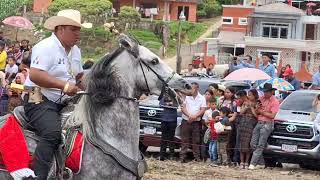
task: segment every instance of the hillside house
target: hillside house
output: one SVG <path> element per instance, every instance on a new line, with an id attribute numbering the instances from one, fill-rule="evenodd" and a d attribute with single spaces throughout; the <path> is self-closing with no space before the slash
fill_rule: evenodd
<path id="1" fill-rule="evenodd" d="M 153 17 L 155 19 L 167 21 L 174 20 L 178 20 L 179 18 L 180 13 L 184 10 L 184 14 L 186 18 L 187 21 L 196 22 L 197 18 L 196 17 L 198 0 L 113 0 L 113 6 L 117 13 L 118 12 L 120 11 L 120 7 L 125 6 L 130 6 L 134 7 L 139 10 L 140 14 L 141 12 L 142 17 L 150 17 L 152 12 L 154 14 Z"/>
<path id="2" fill-rule="evenodd" d="M 207 49 L 206 58 L 210 58 L 210 57 L 214 56 L 216 61 L 219 60 L 218 63 L 226 63 L 230 56 L 226 54 L 239 55 L 244 54 L 245 40 L 244 38 L 250 29 L 248 18 L 248 16 L 254 12 L 254 6 L 230 5 L 223 5 L 222 20 L 221 26 L 219 29 L 219 33 L 217 38 L 206 38 L 207 44 Z"/>
<path id="3" fill-rule="evenodd" d="M 48 12 L 48 8 L 50 4 L 51 4 L 53 0 L 34 0 L 33 7 L 33 11 L 36 13 L 40 13 L 44 12 L 44 13 Z"/>
<path id="4" fill-rule="evenodd" d="M 279 64 L 281 58 L 283 64 L 289 64 L 297 71 L 303 63 L 307 64 L 310 72 L 315 72 L 320 64 L 320 16 L 307 16 L 304 10 L 294 7 L 284 3 L 274 3 L 252 8 L 254 12 L 247 14 L 247 26 L 245 30 L 243 29 L 241 35 L 238 27 L 235 26 L 234 18 L 223 16 L 223 24 L 226 23 L 234 24 L 227 30 L 233 33 L 238 33 L 238 35 L 228 36 L 230 37 L 223 36 L 224 31 L 226 30 L 225 25 L 222 25 L 219 36 L 216 38 L 207 38 L 208 49 L 210 49 L 210 44 L 213 50 L 206 52 L 214 54 L 219 59 L 224 58 L 218 56 L 224 53 L 233 54 L 232 51 L 237 55 L 243 54 L 250 55 L 254 58 L 261 55 L 263 53 L 267 52 L 272 54 L 277 64 Z M 231 49 L 226 49 L 225 41 L 229 39 L 230 40 L 229 45 Z M 224 10 L 229 7 L 223 6 Z M 238 49 L 243 48 L 244 52 Z"/>

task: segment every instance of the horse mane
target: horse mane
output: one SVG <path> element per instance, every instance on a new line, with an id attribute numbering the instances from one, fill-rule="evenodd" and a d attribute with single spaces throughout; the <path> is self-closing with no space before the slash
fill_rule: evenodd
<path id="1" fill-rule="evenodd" d="M 123 48 L 119 48 L 114 51 L 110 53 L 105 56 L 93 66 L 90 72 L 87 77 L 86 82 L 87 82 L 86 89 L 88 94 L 90 94 L 90 98 L 91 104 L 95 104 L 99 106 L 104 105 L 111 105 L 114 101 L 120 91 L 120 86 L 119 79 L 117 73 L 114 68 L 110 64 L 114 58 L 115 58 L 125 50 Z"/>
<path id="2" fill-rule="evenodd" d="M 95 63 L 91 70 L 88 74 L 86 78 L 86 88 L 87 94 L 82 96 L 78 104 L 76 105 L 73 113 L 66 123 L 66 127 L 69 127 L 83 125 L 83 134 L 87 137 L 95 137 L 95 131 L 94 127 L 100 122 L 96 117 L 96 113 L 99 112 L 98 110 L 106 106 L 110 106 L 114 101 L 120 92 L 120 81 L 118 77 L 117 73 L 111 64 L 112 60 L 122 53 L 126 49 L 122 48 L 119 48 L 114 51 L 106 55 L 99 61 Z"/>

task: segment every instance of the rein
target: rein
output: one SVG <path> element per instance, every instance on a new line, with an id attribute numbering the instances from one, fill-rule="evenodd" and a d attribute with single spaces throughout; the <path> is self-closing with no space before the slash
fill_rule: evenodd
<path id="1" fill-rule="evenodd" d="M 133 101 L 138 103 L 139 102 L 137 98 L 128 97 L 122 96 L 117 96 L 113 98 L 118 99 L 122 99 L 130 101 Z M 89 96 L 92 94 L 84 91 L 81 91 L 76 94 L 80 96 L 86 95 Z"/>
<path id="2" fill-rule="evenodd" d="M 176 73 L 174 71 L 172 74 L 167 80 L 165 80 L 153 69 L 144 61 L 143 60 L 142 58 L 138 58 L 139 62 L 144 78 L 148 91 L 148 95 L 151 92 L 149 87 L 148 83 L 144 70 L 142 66 L 142 64 L 144 65 L 156 75 L 158 79 L 162 82 L 163 86 L 161 92 L 161 93 L 158 99 L 161 100 L 164 94 L 164 93 L 168 91 L 169 87 L 168 82 L 169 84 L 169 82 L 173 77 Z"/>

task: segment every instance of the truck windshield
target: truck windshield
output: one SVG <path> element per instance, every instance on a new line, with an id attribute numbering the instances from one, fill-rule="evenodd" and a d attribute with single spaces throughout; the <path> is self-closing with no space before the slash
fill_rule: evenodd
<path id="1" fill-rule="evenodd" d="M 297 111 L 312 112 L 316 112 L 316 108 L 312 105 L 314 99 L 316 98 L 317 94 L 313 93 L 295 93 L 293 94 L 292 94 L 285 99 L 281 105 L 280 109 L 287 110 Z"/>

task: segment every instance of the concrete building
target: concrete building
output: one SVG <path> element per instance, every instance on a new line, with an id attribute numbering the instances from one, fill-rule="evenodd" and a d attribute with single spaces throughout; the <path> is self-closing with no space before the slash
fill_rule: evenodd
<path id="1" fill-rule="evenodd" d="M 310 72 L 316 72 L 320 63 L 320 16 L 306 15 L 304 10 L 294 7 L 284 3 L 273 3 L 253 8 L 253 13 L 248 13 L 247 18 L 247 27 L 242 29 L 240 34 L 240 30 L 233 21 L 240 21 L 238 20 L 234 20 L 234 17 L 227 17 L 223 15 L 226 22 L 234 25 L 227 31 L 232 31 L 235 35 L 225 38 L 224 33 L 224 24 L 222 27 L 219 36 L 216 38 L 207 38 L 208 46 L 208 50 L 211 43 L 214 50 L 212 50 L 213 54 L 220 59 L 224 57 L 218 57 L 223 53 L 233 53 L 226 49 L 224 41 L 230 40 L 229 44 L 231 49 L 233 43 L 234 48 L 233 49 L 236 55 L 244 54 L 246 55 L 250 55 L 254 58 L 265 52 L 271 53 L 278 65 L 282 61 L 282 65 L 289 64 L 297 71 L 298 71 L 302 63 L 307 65 Z M 238 42 L 244 51 L 243 53 L 238 49 L 239 47 Z M 244 9 L 240 7 L 233 7 L 238 10 Z M 230 7 L 224 5 L 224 9 Z M 243 37 L 242 34 L 246 34 Z"/>

